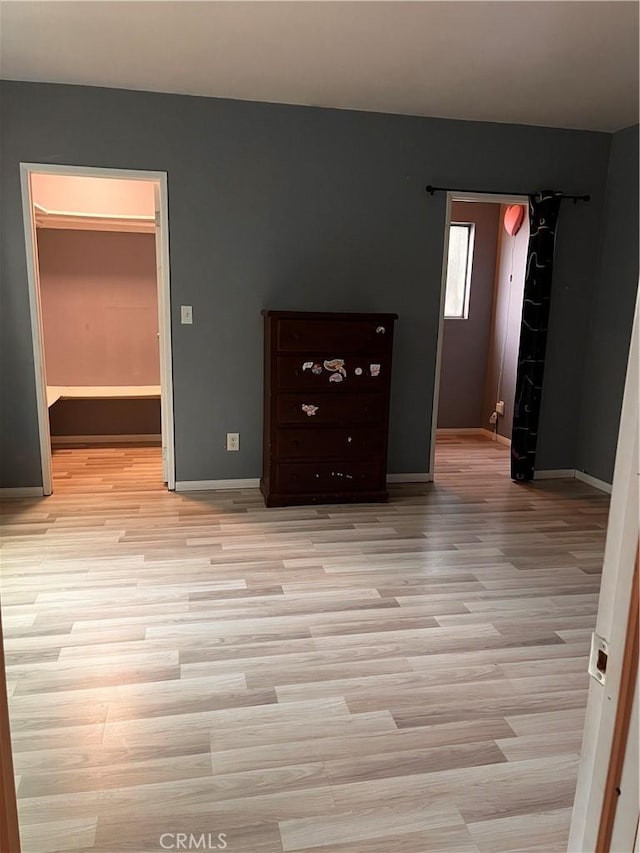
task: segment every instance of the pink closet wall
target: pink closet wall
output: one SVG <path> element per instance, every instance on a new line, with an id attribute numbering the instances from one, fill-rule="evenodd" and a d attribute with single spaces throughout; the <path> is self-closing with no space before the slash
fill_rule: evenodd
<path id="1" fill-rule="evenodd" d="M 32 196 L 34 203 L 50 210 L 81 213 L 123 215 L 154 215 L 154 188 L 152 182 L 144 181 L 97 178 L 44 174 L 33 174 L 32 179 Z"/>
<path id="2" fill-rule="evenodd" d="M 150 385 L 160 383 L 155 245 L 155 235 L 134 233 L 38 229 L 38 248 L 47 380 L 48 385 Z"/>

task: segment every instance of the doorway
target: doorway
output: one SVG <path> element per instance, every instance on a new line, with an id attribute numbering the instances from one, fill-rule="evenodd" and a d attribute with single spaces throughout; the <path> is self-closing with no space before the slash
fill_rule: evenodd
<path id="1" fill-rule="evenodd" d="M 44 496 L 53 493 L 54 469 L 65 477 L 73 476 L 65 468 L 77 472 L 102 459 L 109 477 L 119 477 L 119 468 L 135 477 L 143 471 L 148 475 L 150 454 L 157 459 L 157 474 L 171 491 L 175 486 L 173 399 L 171 349 L 167 173 L 26 163 L 20 164 L 43 491 Z M 141 464 L 122 450 L 133 445 L 150 448 Z M 112 460 L 104 448 L 113 449 Z"/>
<path id="2" fill-rule="evenodd" d="M 438 473 L 472 470 L 484 478 L 508 477 L 519 342 L 529 232 L 526 196 L 448 193 L 447 197 L 438 340 L 433 405 L 430 470 L 437 481 Z"/>

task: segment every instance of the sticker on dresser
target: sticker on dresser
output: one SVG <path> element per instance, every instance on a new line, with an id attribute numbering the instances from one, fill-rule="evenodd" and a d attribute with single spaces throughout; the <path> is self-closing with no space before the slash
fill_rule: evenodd
<path id="1" fill-rule="evenodd" d="M 345 378 L 347 374 L 345 367 L 345 360 L 341 358 L 335 358 L 324 361 L 324 366 L 326 370 L 332 373 L 338 372 L 340 374 Z"/>

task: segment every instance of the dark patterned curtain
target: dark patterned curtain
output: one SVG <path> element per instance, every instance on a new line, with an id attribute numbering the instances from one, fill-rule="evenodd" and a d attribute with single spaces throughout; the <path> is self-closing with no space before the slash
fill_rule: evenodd
<path id="1" fill-rule="evenodd" d="M 556 226 L 562 194 L 544 191 L 529 197 L 530 236 L 528 250 L 516 384 L 511 451 L 511 479 L 526 482 L 533 479 L 537 440 L 537 435 L 543 379 L 552 279 Z"/>

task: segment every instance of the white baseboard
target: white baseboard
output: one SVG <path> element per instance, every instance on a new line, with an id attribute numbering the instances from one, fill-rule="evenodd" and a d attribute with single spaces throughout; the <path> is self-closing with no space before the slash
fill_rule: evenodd
<path id="1" fill-rule="evenodd" d="M 534 475 L 534 480 L 563 479 L 573 479 L 575 476 L 575 469 L 551 469 L 547 470 L 535 470 Z"/>
<path id="2" fill-rule="evenodd" d="M 176 481 L 176 492 L 220 490 L 232 490 L 254 488 L 259 486 L 259 478 L 247 478 L 245 479 L 211 480 L 187 481 Z M 432 481 L 432 475 L 426 472 L 412 473 L 391 474 L 387 475 L 387 483 L 423 483 Z"/>
<path id="3" fill-rule="evenodd" d="M 553 479 L 576 479 L 611 495 L 612 489 L 612 485 L 590 475 L 576 469 L 555 469 L 553 470 L 535 470 L 534 477 L 535 480 Z"/>
<path id="4" fill-rule="evenodd" d="M 431 482 L 433 478 L 431 474 L 427 472 L 421 472 L 419 473 L 410 473 L 388 474 L 386 480 L 388 484 L 409 483 L 418 483 Z"/>
<path id="5" fill-rule="evenodd" d="M 507 437 L 495 432 L 484 428 L 478 431 L 493 441 L 509 447 L 511 446 L 511 439 Z"/>
<path id="6" fill-rule="evenodd" d="M 162 437 L 158 434 L 117 434 L 115 435 L 101 435 L 51 436 L 51 442 L 52 446 L 60 446 L 80 444 L 101 444 L 134 443 L 152 443 L 161 445 Z"/>
<path id="7" fill-rule="evenodd" d="M 575 478 L 589 485 L 607 493 L 612 494 L 612 485 L 604 481 L 577 469 L 575 471 Z"/>
<path id="8" fill-rule="evenodd" d="M 248 478 L 244 479 L 232 479 L 185 481 L 177 481 L 175 485 L 175 491 L 179 492 L 221 490 L 233 490 L 255 488 L 259 486 L 259 478 Z"/>
<path id="9" fill-rule="evenodd" d="M 16 487 L 0 488 L 0 499 L 11 498 L 42 497 L 44 493 L 42 486 L 38 487 Z"/>

